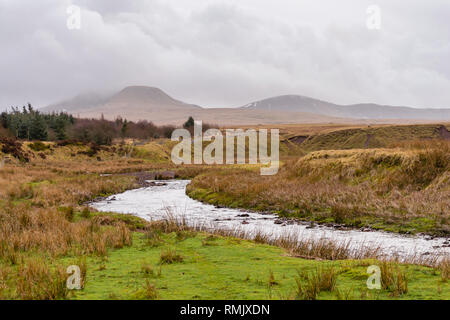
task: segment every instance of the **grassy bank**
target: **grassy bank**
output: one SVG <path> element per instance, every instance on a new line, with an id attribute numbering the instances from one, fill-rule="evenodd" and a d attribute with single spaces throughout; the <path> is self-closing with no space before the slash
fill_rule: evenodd
<path id="1" fill-rule="evenodd" d="M 143 234 L 135 234 L 132 247 L 112 251 L 106 260 L 89 260 L 86 288 L 75 296 L 76 299 L 224 299 L 397 299 L 450 299 L 449 285 L 442 280 L 439 271 L 424 267 L 392 264 L 394 278 L 404 274 L 407 284 L 396 283 L 381 290 L 368 290 L 366 285 L 368 265 L 383 263 L 369 260 L 333 262 L 306 260 L 290 257 L 285 250 L 273 246 L 258 244 L 254 242 L 199 233 L 188 233 L 182 234 L 175 232 L 161 235 L 158 245 L 150 245 Z"/>
<path id="2" fill-rule="evenodd" d="M 78 257 L 70 255 L 59 256 L 49 261 L 36 253 L 29 252 L 19 266 L 1 262 L 0 285 L 3 298 L 101 299 L 227 299 L 297 299 L 304 300 L 329 299 L 450 299 L 450 289 L 448 282 L 448 265 L 439 269 L 372 260 L 341 260 L 335 261 L 309 260 L 292 257 L 290 252 L 281 248 L 236 238 L 209 234 L 172 226 L 168 229 L 156 224 L 140 232 L 133 232 L 131 242 L 120 248 L 111 248 L 105 255 L 85 255 Z M 70 265 L 81 265 L 83 290 L 69 291 L 64 289 L 66 276 L 63 271 Z M 367 268 L 372 265 L 380 266 L 381 272 L 381 289 L 367 290 Z M 101 218 L 103 227 L 123 219 L 119 214 L 112 217 L 102 213 Z M 33 281 L 33 287 L 28 287 L 24 281 Z M 127 219 L 129 227 L 137 223 Z"/>
<path id="3" fill-rule="evenodd" d="M 407 233 L 415 233 L 422 232 L 441 235 L 448 235 L 450 231 L 450 146 L 449 142 L 435 141 L 433 142 L 418 142 L 392 149 L 385 149 L 322 151 L 313 152 L 298 160 L 285 163 L 278 174 L 273 176 L 261 176 L 255 170 L 234 170 L 226 169 L 213 171 L 197 176 L 187 188 L 189 196 L 211 204 L 265 211 L 277 212 L 280 216 L 297 218 L 322 223 L 335 223 L 360 228 L 370 228 Z"/>
<path id="4" fill-rule="evenodd" d="M 301 148 L 306 151 L 329 150 L 356 149 L 371 148 L 385 148 L 396 144 L 401 141 L 409 141 L 431 139 L 438 139 L 444 137 L 444 131 L 447 131 L 447 127 L 443 125 L 437 125 L 431 124 L 429 125 L 414 125 L 392 126 L 378 126 L 373 127 L 369 126 L 358 128 L 345 129 L 328 132 L 326 131 L 311 135 L 301 144 Z"/>

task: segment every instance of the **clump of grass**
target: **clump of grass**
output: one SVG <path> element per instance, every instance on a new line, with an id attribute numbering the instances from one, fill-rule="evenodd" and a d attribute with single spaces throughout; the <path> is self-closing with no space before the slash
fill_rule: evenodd
<path id="1" fill-rule="evenodd" d="M 145 276 L 154 276 L 154 272 L 153 267 L 149 264 L 143 264 L 141 267 L 141 271 L 143 272 Z"/>
<path id="2" fill-rule="evenodd" d="M 155 300 L 159 298 L 159 294 L 155 284 L 150 282 L 147 278 L 144 284 L 141 289 L 140 289 L 136 292 L 133 295 L 133 299 L 146 300 Z M 117 298 L 116 294 L 113 298 Z"/>
<path id="3" fill-rule="evenodd" d="M 55 300 L 66 299 L 68 294 L 68 290 L 66 286 L 66 280 L 67 276 L 65 270 L 62 266 L 56 266 L 52 271 L 49 266 L 42 261 L 35 259 L 27 262 L 26 264 L 19 266 L 17 283 L 16 286 L 16 294 L 18 299 L 29 300 Z"/>
<path id="4" fill-rule="evenodd" d="M 115 293 L 110 293 L 108 297 L 109 300 L 121 300 L 121 297 Z"/>
<path id="5" fill-rule="evenodd" d="M 182 241 L 186 240 L 186 239 L 191 237 L 195 237 L 195 232 L 194 232 L 190 230 L 177 230 L 176 233 L 176 237 L 177 241 Z"/>
<path id="6" fill-rule="evenodd" d="M 261 244 L 268 243 L 269 239 L 266 233 L 265 235 L 263 232 L 257 231 L 253 239 L 254 242 Z"/>
<path id="7" fill-rule="evenodd" d="M 15 251 L 13 247 L 10 246 L 12 245 L 4 245 L 4 243 L 0 243 L 0 257 L 1 257 L 12 266 L 19 264 L 21 257 L 19 253 Z"/>
<path id="8" fill-rule="evenodd" d="M 121 223 L 118 223 L 115 229 L 112 237 L 108 239 L 109 243 L 106 245 L 114 248 L 122 248 L 126 246 L 131 246 L 133 241 L 132 236 L 132 234 L 128 228 L 124 223 L 120 222 Z"/>
<path id="9" fill-rule="evenodd" d="M 203 239 L 202 240 L 202 246 L 216 246 L 217 244 L 218 237 L 217 237 L 213 235 L 209 235 Z"/>
<path id="10" fill-rule="evenodd" d="M 144 293 L 145 293 L 144 297 L 148 300 L 154 300 L 158 299 L 159 296 L 158 291 L 155 285 L 155 284 L 149 282 L 147 279 L 144 288 Z"/>
<path id="11" fill-rule="evenodd" d="M 341 223 L 341 224 L 346 222 L 350 219 L 352 219 L 359 216 L 357 209 L 353 204 L 349 206 L 344 205 L 340 204 L 335 204 L 331 206 L 330 211 L 330 216 L 333 217 L 334 221 L 337 223 Z"/>
<path id="12" fill-rule="evenodd" d="M 394 262 L 382 261 L 379 265 L 381 272 L 381 284 L 383 289 L 391 292 L 392 295 L 395 296 L 406 294 L 408 291 L 408 279 L 406 271 L 402 270 L 398 264 Z"/>
<path id="13" fill-rule="evenodd" d="M 30 199 L 34 197 L 35 196 L 35 192 L 32 186 L 27 184 L 25 185 L 14 185 L 8 189 L 7 193 L 8 193 L 9 200 L 14 201 L 24 199 Z"/>
<path id="14" fill-rule="evenodd" d="M 100 271 L 106 270 L 107 268 L 106 269 L 106 264 L 105 263 L 101 263 L 97 270 Z"/>
<path id="15" fill-rule="evenodd" d="M 0 300 L 6 299 L 6 290 L 8 289 L 8 285 L 7 282 L 10 275 L 10 269 L 8 268 L 3 267 L 1 268 L 0 269 Z"/>
<path id="16" fill-rule="evenodd" d="M 438 268 L 440 271 L 441 278 L 442 282 L 446 283 L 450 277 L 450 259 L 448 258 L 446 258 L 439 262 L 438 267 Z"/>
<path id="17" fill-rule="evenodd" d="M 69 222 L 73 222 L 75 217 L 75 211 L 73 206 L 67 206 L 69 207 L 63 206 L 61 207 L 58 208 L 58 209 L 64 216 Z"/>
<path id="18" fill-rule="evenodd" d="M 384 290 L 388 290 L 393 286 L 395 281 L 395 277 L 394 264 L 390 262 L 384 261 L 379 265 L 381 272 L 381 283 L 382 287 Z"/>
<path id="19" fill-rule="evenodd" d="M 160 263 L 163 264 L 167 264 L 180 263 L 184 261 L 184 257 L 176 252 L 176 250 L 172 249 L 168 248 L 170 249 L 163 250 L 160 255 Z"/>
<path id="20" fill-rule="evenodd" d="M 162 233 L 160 230 L 151 228 L 144 233 L 144 237 L 146 241 L 147 244 L 151 247 L 157 247 L 162 245 L 163 244 Z"/>
<path id="21" fill-rule="evenodd" d="M 151 223 L 149 227 L 150 228 L 154 230 L 158 230 L 164 233 L 168 233 L 184 231 L 192 231 L 192 228 L 189 227 L 186 220 L 182 218 L 178 218 L 174 217 L 172 213 L 171 214 L 170 209 L 167 208 L 167 218 L 162 220 L 156 221 Z"/>
<path id="22" fill-rule="evenodd" d="M 89 219 L 91 217 L 91 213 L 88 207 L 84 207 L 80 214 L 81 217 L 87 219 Z"/>
<path id="23" fill-rule="evenodd" d="M 159 270 L 155 270 L 153 266 L 149 264 L 145 263 L 143 263 L 141 267 L 141 270 L 143 274 L 147 277 L 160 277 L 162 273 L 162 269 L 161 264 L 158 269 Z"/>
<path id="24" fill-rule="evenodd" d="M 77 263 L 77 265 L 80 269 L 81 287 L 82 289 L 86 287 L 85 286 L 87 281 L 87 265 L 86 258 L 84 257 L 80 257 Z"/>
<path id="25" fill-rule="evenodd" d="M 298 275 L 295 279 L 296 283 L 296 298 L 303 300 L 316 300 L 318 295 L 321 291 L 325 291 L 332 292 L 336 289 L 336 284 L 338 273 L 336 269 L 332 266 L 321 266 L 314 271 L 309 273 L 303 272 L 298 271 Z"/>
<path id="26" fill-rule="evenodd" d="M 396 286 L 393 292 L 393 294 L 394 296 L 406 294 L 408 293 L 408 278 L 406 272 L 402 271 L 398 271 L 397 275 Z"/>
<path id="27" fill-rule="evenodd" d="M 274 285 L 278 285 L 278 281 L 276 281 L 275 276 L 272 270 L 269 270 L 268 286 L 271 287 L 276 286 Z"/>
<path id="28" fill-rule="evenodd" d="M 296 286 L 296 291 L 295 298 L 299 300 L 316 300 L 319 293 L 317 282 L 314 281 L 314 278 L 309 278 L 311 277 L 306 276 L 306 280 L 304 275 L 299 273 L 298 277 L 295 278 Z M 302 278 L 304 279 L 302 282 Z"/>
<path id="29" fill-rule="evenodd" d="M 337 242 L 324 238 L 320 238 L 316 239 L 312 238 L 299 240 L 299 236 L 296 232 L 291 234 L 284 235 L 273 241 L 269 241 L 268 243 L 282 247 L 290 251 L 293 256 L 308 259 L 342 260 L 351 258 L 355 259 L 374 258 L 378 255 L 378 248 L 370 248 L 362 246 L 359 248 L 350 249 L 350 242 L 347 241 L 343 242 Z"/>
<path id="30" fill-rule="evenodd" d="M 64 208 L 63 211 L 67 220 L 71 222 L 75 221 L 74 220 L 74 216 L 75 216 L 74 212 L 74 208 L 71 206 Z"/>
<path id="31" fill-rule="evenodd" d="M 321 265 L 317 270 L 316 276 L 319 283 L 319 290 L 322 291 L 327 291 L 332 292 L 336 288 L 336 284 L 338 276 L 338 272 L 337 271 L 333 266 L 328 267 Z"/>
<path id="32" fill-rule="evenodd" d="M 50 148 L 51 147 L 39 141 L 35 141 L 37 142 L 30 143 L 28 146 L 30 149 L 36 152 L 39 152 L 44 151 Z"/>
<path id="33" fill-rule="evenodd" d="M 353 297 L 353 288 L 349 288 L 346 290 L 340 290 L 340 289 L 336 287 L 334 291 L 337 300 L 351 300 Z"/>

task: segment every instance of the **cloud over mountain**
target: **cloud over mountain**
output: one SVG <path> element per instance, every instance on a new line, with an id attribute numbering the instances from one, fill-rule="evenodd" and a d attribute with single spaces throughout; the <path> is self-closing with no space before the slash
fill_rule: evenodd
<path id="1" fill-rule="evenodd" d="M 324 0 L 317 4 L 304 0 L 290 0 L 270 1 L 266 0 L 224 1 L 183 0 L 115 1 L 60 0 L 24 1 L 0 0 L 0 41 L 2 48 L 0 68 L 5 76 L 0 79 L 0 107 L 29 102 L 39 105 L 45 105 L 82 92 L 97 91 L 112 92 L 133 83 L 143 83 L 163 87 L 185 101 L 192 101 L 208 107 L 219 106 L 238 106 L 264 96 L 275 96 L 297 92 L 342 104 L 372 101 L 380 104 L 407 105 L 418 107 L 450 107 L 450 96 L 450 23 L 446 14 L 450 9 L 450 3 L 445 0 L 428 2 L 416 0 L 408 1 L 378 0 L 382 13 L 382 26 L 380 31 L 371 31 L 366 28 L 366 8 L 372 2 L 356 0 Z M 66 29 L 67 7 L 72 4 L 82 7 L 80 31 Z"/>

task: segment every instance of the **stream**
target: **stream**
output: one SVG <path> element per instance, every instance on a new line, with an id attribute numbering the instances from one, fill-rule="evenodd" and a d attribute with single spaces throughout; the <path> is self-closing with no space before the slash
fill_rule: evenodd
<path id="1" fill-rule="evenodd" d="M 397 257 L 401 260 L 413 257 L 450 257 L 450 238 L 434 238 L 430 236 L 411 236 L 379 231 L 373 231 L 353 229 L 340 230 L 322 225 L 312 226 L 308 223 L 291 220 L 287 221 L 280 220 L 278 216 L 273 214 L 262 214 L 238 209 L 220 208 L 191 199 L 186 194 L 186 187 L 190 180 L 152 180 L 152 186 L 128 191 L 123 193 L 111 196 L 101 201 L 91 203 L 90 206 L 100 211 L 132 214 L 150 221 L 166 219 L 169 215 L 177 219 L 182 219 L 192 226 L 205 226 L 209 229 L 236 230 L 242 231 L 249 235 L 256 234 L 256 232 L 264 233 L 270 237 L 278 237 L 292 234 L 302 240 L 315 239 L 329 239 L 336 243 L 348 243 L 350 247 L 354 249 L 366 247 L 371 248 L 378 248 L 381 255 L 389 257 Z"/>

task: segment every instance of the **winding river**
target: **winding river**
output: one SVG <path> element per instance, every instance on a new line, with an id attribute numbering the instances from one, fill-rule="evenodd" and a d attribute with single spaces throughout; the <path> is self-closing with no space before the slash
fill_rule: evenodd
<path id="1" fill-rule="evenodd" d="M 240 230 L 250 235 L 261 232 L 271 237 L 279 237 L 291 234 L 306 240 L 325 238 L 337 243 L 348 243 L 353 249 L 365 247 L 379 249 L 381 254 L 385 256 L 402 258 L 435 256 L 444 257 L 450 257 L 450 238 L 433 238 L 429 236 L 410 236 L 378 231 L 342 230 L 324 226 L 311 227 L 309 223 L 280 221 L 276 215 L 251 212 L 236 209 L 220 208 L 191 199 L 186 194 L 185 189 L 190 180 L 171 180 L 163 181 L 151 181 L 153 186 L 128 191 L 107 198 L 101 201 L 90 204 L 99 211 L 132 214 L 150 221 L 165 219 L 170 215 L 175 218 L 185 220 L 189 225 L 206 226 L 213 229 L 234 230 Z"/>

